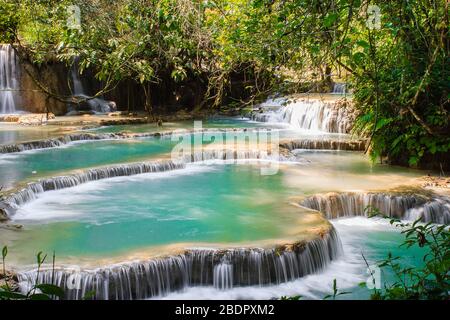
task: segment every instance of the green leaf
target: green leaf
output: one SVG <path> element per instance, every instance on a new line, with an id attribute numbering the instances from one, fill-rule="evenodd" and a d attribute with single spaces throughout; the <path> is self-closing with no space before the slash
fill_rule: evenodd
<path id="1" fill-rule="evenodd" d="M 58 286 L 50 284 L 40 284 L 35 286 L 35 288 L 39 289 L 43 293 L 48 295 L 52 295 L 57 296 L 61 298 L 64 296 L 64 290 Z"/>
<path id="2" fill-rule="evenodd" d="M 354 62 L 354 63 L 359 65 L 360 64 L 365 61 L 366 55 L 362 52 L 358 52 L 354 54 L 352 58 L 353 58 Z"/>
<path id="3" fill-rule="evenodd" d="M 47 256 L 48 255 L 44 255 L 44 257 L 42 257 L 42 251 L 40 251 L 39 253 L 38 251 L 37 258 L 37 264 L 39 265 L 43 264 L 43 263 L 45 260 Z"/>
<path id="4" fill-rule="evenodd" d="M 359 46 L 365 49 L 369 49 L 370 48 L 370 44 L 367 41 L 363 40 L 358 40 L 357 43 Z"/>
<path id="5" fill-rule="evenodd" d="M 337 19 L 338 18 L 338 14 L 336 13 L 330 13 L 324 18 L 323 23 L 326 28 L 331 27 Z"/>
<path id="6" fill-rule="evenodd" d="M 387 125 L 393 121 L 393 119 L 389 118 L 381 118 L 383 119 L 379 119 L 376 126 L 376 130 L 378 130 L 382 128 Z"/>
<path id="7" fill-rule="evenodd" d="M 96 291 L 94 290 L 87 292 L 83 297 L 82 299 L 85 300 L 89 300 L 94 298 L 96 294 Z"/>
<path id="8" fill-rule="evenodd" d="M 26 295 L 24 295 L 20 293 L 12 292 L 7 290 L 5 291 L 0 291 L 0 300 L 4 300 L 19 299 L 25 299 L 27 298 Z"/>
<path id="9" fill-rule="evenodd" d="M 5 259 L 7 255 L 8 251 L 7 246 L 4 246 L 2 250 L 2 258 Z"/>
<path id="10" fill-rule="evenodd" d="M 34 294 L 29 296 L 29 299 L 32 300 L 51 300 L 49 296 L 45 294 L 41 293 L 37 293 L 39 294 Z"/>

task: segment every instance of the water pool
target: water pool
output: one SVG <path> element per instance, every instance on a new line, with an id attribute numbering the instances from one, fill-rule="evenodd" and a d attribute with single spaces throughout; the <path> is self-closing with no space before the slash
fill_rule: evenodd
<path id="1" fill-rule="evenodd" d="M 11 188 L 20 182 L 60 174 L 66 171 L 126 162 L 140 161 L 162 157 L 167 157 L 183 136 L 189 135 L 193 140 L 193 137 L 201 137 L 202 133 L 193 134 L 180 132 L 173 136 L 134 138 L 130 139 L 116 140 L 78 141 L 57 148 L 39 149 L 16 153 L 0 154 L 0 185 L 6 188 Z M 286 129 L 272 133 L 281 139 L 298 137 L 298 132 Z M 236 141 L 240 141 L 246 138 L 248 133 L 240 131 L 236 132 L 230 131 L 231 135 L 236 137 Z M 325 139 L 330 136 L 326 134 L 316 135 L 307 136 L 319 139 Z M 202 144 L 210 144 L 211 139 L 204 135 Z M 143 127 L 137 126 L 143 132 L 149 132 L 147 126 L 143 124 Z M 226 138 L 228 133 L 219 132 Z M 216 145 L 220 148 L 224 147 L 217 142 Z M 349 139 L 345 135 L 342 139 Z M 260 130 L 261 134 L 265 132 Z"/>
<path id="2" fill-rule="evenodd" d="M 149 247 L 179 243 L 239 243 L 277 238 L 289 238 L 300 234 L 304 230 L 324 222 L 320 219 L 300 220 L 311 214 L 306 210 L 290 205 L 288 197 L 297 191 L 285 187 L 283 181 L 284 172 L 269 176 L 260 175 L 259 166 L 241 166 L 225 165 L 205 166 L 191 165 L 184 169 L 162 173 L 154 173 L 87 183 L 78 187 L 44 193 L 36 200 L 25 205 L 15 214 L 13 222 L 23 224 L 25 229 L 16 234 L 20 236 L 10 241 L 10 252 L 19 253 L 22 259 L 31 258 L 36 251 L 51 252 L 55 250 L 59 261 L 77 257 L 78 261 L 85 257 L 108 257 L 145 249 Z"/>

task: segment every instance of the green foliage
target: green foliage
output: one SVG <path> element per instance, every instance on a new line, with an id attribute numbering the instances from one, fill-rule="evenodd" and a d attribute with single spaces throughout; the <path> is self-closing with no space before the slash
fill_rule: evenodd
<path id="1" fill-rule="evenodd" d="M 332 294 L 328 295 L 327 295 L 322 299 L 326 300 L 329 299 L 336 300 L 337 297 L 343 295 L 348 294 L 351 292 L 342 291 L 344 292 L 340 291 L 339 290 L 337 285 L 337 281 L 338 280 L 334 279 L 332 288 L 333 290 Z"/>
<path id="2" fill-rule="evenodd" d="M 331 65 L 333 74 L 344 76 L 353 89 L 358 116 L 354 131 L 371 139 L 371 159 L 386 157 L 392 162 L 414 166 L 427 164 L 430 160 L 435 162 L 448 160 L 448 152 L 450 148 L 449 125 L 449 81 L 448 10 L 444 1 L 432 2 L 421 0 L 373 3 L 379 6 L 381 14 L 381 29 L 369 29 L 366 24 L 368 16 L 367 3 L 360 1 L 309 1 L 305 0 L 279 1 L 213 1 L 209 22 L 212 27 L 217 54 L 222 68 L 233 68 L 238 64 L 250 61 L 260 68 L 276 75 L 281 70 L 287 70 L 296 76 L 289 79 L 302 82 L 327 79 L 323 69 Z M 283 76 L 273 85 L 282 85 Z"/>
<path id="3" fill-rule="evenodd" d="M 3 276 L 5 281 L 5 285 L 0 287 L 0 300 L 50 300 L 56 298 L 64 298 L 64 291 L 59 287 L 55 285 L 51 284 L 39 284 L 36 278 L 36 284 L 26 293 L 21 293 L 17 292 L 9 286 L 8 281 L 8 276 L 6 272 L 6 267 L 5 260 L 9 251 L 5 245 L 2 250 L 2 256 Z M 38 266 L 38 273 L 47 256 L 47 255 L 42 256 L 42 252 L 40 252 L 36 255 Z"/>
<path id="4" fill-rule="evenodd" d="M 17 13 L 12 2 L 8 0 L 0 0 L 0 43 L 5 42 L 9 42 L 14 39 L 14 34 L 18 24 L 18 18 Z"/>
<path id="5" fill-rule="evenodd" d="M 450 233 L 447 225 L 437 225 L 430 223 L 425 224 L 421 223 L 419 219 L 411 223 L 402 221 L 395 219 L 383 217 L 389 219 L 391 224 L 401 229 L 405 237 L 404 241 L 400 246 L 408 248 L 415 246 L 423 248 L 425 253 L 422 259 L 424 266 L 413 268 L 405 265 L 401 263 L 401 257 L 394 256 L 389 252 L 387 258 L 378 263 L 379 268 L 385 268 L 392 272 L 395 276 L 395 281 L 390 284 L 385 283 L 385 287 L 381 290 L 375 289 L 370 298 L 379 300 L 382 299 L 424 299 L 445 300 L 449 300 L 450 284 Z M 374 208 L 368 208 L 369 216 L 373 217 L 382 215 L 380 211 Z"/>
<path id="6" fill-rule="evenodd" d="M 380 267 L 389 269 L 396 275 L 396 281 L 391 284 L 386 284 L 384 289 L 379 291 L 376 290 L 372 296 L 372 299 L 424 299 L 445 300 L 449 300 L 450 284 L 450 233 L 447 226 L 443 225 L 423 224 L 418 220 L 412 223 L 403 223 L 395 219 L 391 219 L 391 223 L 402 229 L 405 239 L 402 245 L 408 248 L 416 245 L 425 248 L 425 254 L 423 257 L 424 266 L 420 268 L 405 267 L 401 262 L 401 258 L 392 256 L 390 252 L 387 258 L 379 263 Z"/>
<path id="7" fill-rule="evenodd" d="M 330 86 L 330 73 L 351 85 L 358 114 L 354 132 L 370 139 L 370 151 L 372 159 L 387 158 L 394 163 L 417 166 L 447 161 L 450 147 L 449 86 L 450 81 L 448 33 L 449 12 L 445 1 L 427 1 L 423 0 L 375 2 L 355 0 L 323 1 L 319 0 L 161 0 L 94 0 L 57 1 L 47 0 L 0 0 L 0 25 L 3 41 L 20 42 L 27 50 L 28 56 L 36 63 L 54 59 L 73 64 L 77 57 L 81 72 L 90 67 L 107 88 L 112 88 L 124 79 L 132 79 L 141 85 L 172 79 L 179 82 L 194 77 L 209 84 L 208 97 L 219 106 L 234 74 L 243 73 L 246 91 L 256 98 L 274 91 L 282 92 L 290 83 L 310 84 L 318 82 Z M 81 29 L 72 29 L 67 26 L 67 5 L 77 4 L 81 10 Z M 369 3 L 380 7 L 381 29 L 370 29 L 367 24 Z"/>

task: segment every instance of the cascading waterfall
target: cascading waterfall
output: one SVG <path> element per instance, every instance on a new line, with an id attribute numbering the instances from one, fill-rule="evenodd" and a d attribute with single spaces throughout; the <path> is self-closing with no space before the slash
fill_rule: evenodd
<path id="1" fill-rule="evenodd" d="M 240 150 L 228 149 L 224 148 L 222 149 L 218 149 L 206 150 L 195 152 L 189 152 L 186 154 L 180 156 L 178 160 L 187 163 L 209 162 L 218 161 L 223 161 L 256 160 L 290 161 L 297 161 L 301 160 L 292 155 L 293 156 L 286 156 L 279 154 L 272 153 L 268 151 L 264 150 Z"/>
<path id="2" fill-rule="evenodd" d="M 231 289 L 233 286 L 233 265 L 228 262 L 222 262 L 214 267 L 213 276 L 213 284 L 215 288 L 224 290 Z"/>
<path id="3" fill-rule="evenodd" d="M 103 140 L 110 139 L 121 139 L 124 135 L 111 133 L 112 134 L 96 134 L 82 133 L 80 134 L 71 134 L 56 138 L 44 140 L 34 141 L 15 144 L 5 145 L 0 145 L 0 153 L 13 153 L 46 148 L 53 148 L 60 147 L 69 143 L 77 141 Z"/>
<path id="4" fill-rule="evenodd" d="M 419 218 L 424 222 L 430 222 L 442 224 L 450 224 L 450 198 L 442 196 L 435 196 L 430 198 L 415 194 L 395 194 L 373 193 L 330 193 L 322 195 L 317 195 L 304 199 L 300 205 L 322 212 L 328 219 L 333 219 L 341 217 L 362 216 L 368 216 L 371 209 L 377 209 L 381 214 L 396 218 L 410 220 L 415 220 Z"/>
<path id="5" fill-rule="evenodd" d="M 75 61 L 71 71 L 71 75 L 73 87 L 73 96 L 79 98 L 83 99 L 87 99 L 85 103 L 89 106 L 90 110 L 96 113 L 106 113 L 111 112 L 116 110 L 116 106 L 115 102 L 111 101 L 107 101 L 103 99 L 96 97 L 94 98 L 88 95 L 87 95 L 79 75 L 79 72 L 77 66 L 77 61 Z"/>
<path id="6" fill-rule="evenodd" d="M 186 130 L 146 133 L 130 133 L 126 132 L 108 133 L 76 133 L 50 139 L 41 140 L 5 145 L 0 145 L 0 153 L 14 153 L 32 150 L 61 147 L 72 142 L 79 141 L 108 140 L 130 139 L 135 138 L 160 137 L 161 138 L 171 138 L 174 136 L 178 136 L 201 133 L 216 134 L 221 134 L 232 133 L 230 134 L 249 132 L 266 133 L 270 133 L 272 130 L 252 129 L 202 129 L 200 130 Z"/>
<path id="7" fill-rule="evenodd" d="M 0 203 L 3 211 L 10 217 L 14 214 L 18 207 L 36 199 L 39 194 L 47 191 L 58 190 L 73 187 L 88 182 L 122 176 L 129 176 L 147 173 L 167 171 L 186 168 L 186 163 L 219 160 L 217 161 L 260 160 L 289 161 L 297 161 L 298 159 L 294 156 L 290 158 L 280 155 L 272 155 L 266 151 L 258 150 L 231 150 L 221 149 L 219 150 L 206 150 L 185 154 L 175 161 L 170 160 L 138 163 L 125 164 L 87 170 L 83 172 L 71 175 L 54 177 L 46 179 L 42 179 L 36 182 L 30 183 L 24 188 L 5 197 Z"/>
<path id="8" fill-rule="evenodd" d="M 441 224 L 450 224 L 450 198 L 438 198 L 426 203 L 422 206 L 410 209 L 405 213 L 404 218 L 408 220 L 414 221 L 420 218 L 422 221 L 429 222 L 433 222 Z"/>
<path id="9" fill-rule="evenodd" d="M 19 90 L 19 82 L 18 78 L 19 74 L 18 60 L 16 56 L 15 52 L 11 45 L 0 44 L 0 114 L 13 114 L 17 112 L 16 107 L 19 103 L 20 96 L 18 95 L 17 90 Z"/>
<path id="10" fill-rule="evenodd" d="M 347 94 L 347 84 L 345 83 L 335 83 L 333 87 L 333 94 L 339 94 L 343 95 Z"/>
<path id="11" fill-rule="evenodd" d="M 364 151 L 365 147 L 366 141 L 362 140 L 336 140 L 322 139 L 318 140 L 308 139 L 303 139 L 299 140 L 284 141 L 280 142 L 280 148 L 284 148 L 290 151 L 297 149 L 303 149 L 332 150 L 358 151 Z"/>
<path id="12" fill-rule="evenodd" d="M 53 283 L 65 289 L 65 299 L 82 299 L 88 292 L 95 291 L 94 299 L 115 299 L 119 300 L 144 299 L 156 296 L 162 296 L 174 291 L 180 290 L 189 286 L 215 286 L 222 289 L 240 286 L 278 284 L 294 280 L 309 274 L 321 271 L 332 261 L 342 254 L 342 244 L 334 228 L 330 227 L 329 233 L 310 241 L 272 249 L 232 249 L 226 250 L 204 249 L 193 249 L 179 255 L 123 264 L 94 270 L 86 270 L 79 272 L 69 269 L 59 269 L 54 271 L 49 269 L 28 271 L 18 273 L 18 278 L 24 291 L 35 283 L 37 278 L 38 283 Z M 76 289 L 67 288 L 68 283 L 74 284 Z"/>
<path id="13" fill-rule="evenodd" d="M 30 183 L 23 189 L 6 197 L 1 203 L 10 218 L 19 206 L 36 199 L 38 195 L 46 191 L 57 190 L 73 187 L 87 182 L 123 176 L 129 176 L 147 173 L 168 171 L 185 168 L 185 164 L 168 160 L 166 161 L 159 161 L 119 165 L 106 167 L 102 168 L 90 169 L 84 172 L 66 176 L 62 176 L 46 179 L 42 179 L 36 182 Z"/>
<path id="14" fill-rule="evenodd" d="M 302 100 L 281 102 L 277 100 L 272 107 L 268 101 L 262 105 L 260 111 L 252 116 L 253 120 L 262 122 L 285 123 L 290 125 L 294 128 L 334 133 L 348 133 L 351 127 L 351 122 L 344 107 L 339 106 L 334 102 L 330 102 L 313 99 L 300 99 Z"/>

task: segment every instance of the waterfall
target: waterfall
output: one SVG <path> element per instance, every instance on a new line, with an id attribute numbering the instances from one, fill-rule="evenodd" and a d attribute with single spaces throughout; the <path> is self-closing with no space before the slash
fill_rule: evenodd
<path id="1" fill-rule="evenodd" d="M 294 155 L 290 158 L 280 155 L 272 155 L 266 151 L 254 150 L 233 150 L 221 149 L 219 150 L 207 150 L 185 154 L 175 161 L 167 160 L 116 165 L 101 168 L 89 169 L 85 171 L 71 175 L 54 177 L 40 180 L 30 183 L 24 188 L 8 195 L 0 203 L 6 213 L 10 217 L 14 214 L 18 207 L 28 202 L 35 200 L 39 194 L 47 191 L 58 190 L 77 186 L 81 184 L 99 180 L 122 176 L 131 176 L 146 173 L 166 171 L 185 168 L 187 163 L 218 160 L 221 161 L 231 160 L 235 161 L 240 160 L 248 160 L 250 161 L 259 159 L 280 161 L 290 161 L 297 160 Z"/>
<path id="2" fill-rule="evenodd" d="M 272 104 L 269 100 L 260 106 L 260 110 L 252 115 L 252 119 L 256 121 L 288 124 L 295 129 L 299 129 L 335 133 L 348 133 L 351 127 L 352 123 L 348 116 L 347 111 L 343 106 L 335 102 L 328 102 L 315 99 L 300 99 L 296 101 L 291 101 L 279 102 L 282 100 L 277 100 Z"/>
<path id="3" fill-rule="evenodd" d="M 213 283 L 214 287 L 220 289 L 224 290 L 231 289 L 233 286 L 233 266 L 228 262 L 222 262 L 214 267 L 213 278 Z"/>
<path id="4" fill-rule="evenodd" d="M 62 146 L 72 142 L 79 141 L 101 140 L 110 139 L 118 139 L 124 136 L 117 134 L 94 134 L 82 133 L 80 134 L 71 134 L 56 138 L 15 144 L 5 145 L 0 145 L 0 153 L 13 153 L 46 148 L 54 148 Z"/>
<path id="5" fill-rule="evenodd" d="M 270 129 L 265 130 L 259 129 L 212 129 L 190 130 L 180 131 L 180 130 L 161 132 L 155 132 L 133 133 L 126 132 L 108 133 L 76 133 L 54 138 L 7 145 L 0 145 L 0 153 L 14 153 L 32 150 L 51 148 L 56 148 L 77 141 L 108 140 L 113 140 L 139 138 L 146 138 L 150 137 L 161 138 L 171 138 L 174 136 L 181 136 L 191 134 L 195 134 L 206 133 L 210 134 L 233 133 L 245 133 L 249 132 L 262 133 L 271 133 Z"/>
<path id="6" fill-rule="evenodd" d="M 333 87 L 333 94 L 339 94 L 343 95 L 347 94 L 347 84 L 345 83 L 335 83 Z"/>
<path id="7" fill-rule="evenodd" d="M 333 219 L 341 217 L 360 216 L 368 216 L 368 209 L 378 209 L 382 215 L 386 215 L 390 217 L 409 220 L 415 220 L 419 218 L 424 222 L 430 222 L 442 224 L 450 224 L 450 198 L 442 196 L 427 197 L 414 194 L 364 193 L 327 193 L 329 194 L 317 195 L 304 199 L 300 205 L 322 212 L 328 219 Z"/>
<path id="8" fill-rule="evenodd" d="M 307 139 L 303 139 L 299 140 L 285 141 L 280 142 L 280 148 L 284 148 L 290 151 L 297 149 L 305 149 L 328 150 L 334 150 L 357 151 L 364 151 L 366 142 L 363 140 L 335 140 L 323 139 L 319 140 Z"/>
<path id="9" fill-rule="evenodd" d="M 87 95 L 79 75 L 79 71 L 77 67 L 77 60 L 76 60 L 71 70 L 71 75 L 73 87 L 73 96 L 79 98 L 83 99 L 87 99 L 86 103 L 89 107 L 90 111 L 97 113 L 106 113 L 111 112 L 116 110 L 116 106 L 115 102 L 111 101 L 107 101 L 103 99 L 97 97 L 93 98 L 91 96 Z M 69 114 L 73 112 L 73 110 L 68 112 Z"/>
<path id="10" fill-rule="evenodd" d="M 438 198 L 426 203 L 422 206 L 410 209 L 405 213 L 404 217 L 408 220 L 414 221 L 420 218 L 423 221 L 428 222 L 432 222 L 440 224 L 450 224 L 450 198 Z"/>
<path id="11" fill-rule="evenodd" d="M 280 154 L 272 154 L 265 150 L 247 150 L 231 149 L 223 148 L 221 149 L 212 149 L 210 150 L 206 149 L 202 151 L 194 152 L 191 153 L 189 152 L 180 156 L 178 160 L 187 163 L 195 163 L 202 162 L 225 161 L 232 160 L 230 161 L 247 160 L 262 160 L 285 161 L 294 161 L 299 160 L 294 156 L 290 157 L 284 156 Z"/>
<path id="12" fill-rule="evenodd" d="M 11 45 L 0 44 L 0 114 L 12 114 L 17 112 L 16 107 L 19 103 L 19 96 L 16 91 L 19 90 L 19 82 L 18 78 L 19 74 L 18 59 L 16 56 L 15 52 Z"/>
<path id="13" fill-rule="evenodd" d="M 174 291 L 181 290 L 189 286 L 214 286 L 223 289 L 240 286 L 260 286 L 284 283 L 323 270 L 331 261 L 342 255 L 342 245 L 335 229 L 331 226 L 329 232 L 313 240 L 270 249 L 250 248 L 221 250 L 211 249 L 190 249 L 178 255 L 144 261 L 133 262 L 92 270 L 75 271 L 70 269 L 58 269 L 54 272 L 50 269 L 41 269 L 37 278 L 37 270 L 18 272 L 18 278 L 22 288 L 28 288 L 36 282 L 41 283 L 53 283 L 65 289 L 65 299 L 82 299 L 88 292 L 95 291 L 94 299 L 112 299 L 117 300 L 144 299 L 156 296 L 162 296 Z M 78 289 L 66 289 L 68 282 L 77 284 Z"/>
<path id="14" fill-rule="evenodd" d="M 42 179 L 36 182 L 30 183 L 24 188 L 4 198 L 0 204 L 5 207 L 2 209 L 11 217 L 18 207 L 37 198 L 39 194 L 47 191 L 56 190 L 73 187 L 87 182 L 123 176 L 131 176 L 146 173 L 167 171 L 185 168 L 185 164 L 168 161 L 160 161 L 126 164 L 112 166 L 101 168 L 90 169 L 83 172 L 71 175 L 55 177 L 46 179 Z"/>

